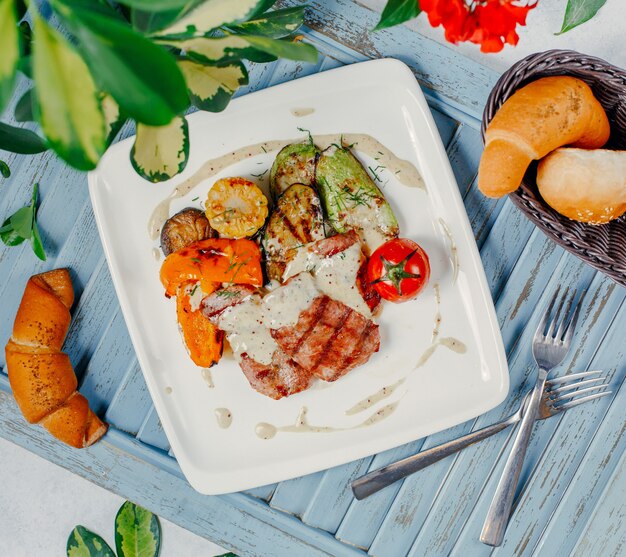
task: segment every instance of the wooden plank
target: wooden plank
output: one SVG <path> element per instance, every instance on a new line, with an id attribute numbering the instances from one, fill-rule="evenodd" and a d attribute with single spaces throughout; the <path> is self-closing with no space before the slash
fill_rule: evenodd
<path id="1" fill-rule="evenodd" d="M 542 532 L 561 501 L 562 495 L 570 483 L 599 427 L 606 416 L 607 410 L 617 402 L 611 397 L 606 397 L 541 423 L 537 427 L 522 477 L 523 493 L 518 500 L 502 546 L 494 551 L 493 555 L 505 556 L 513 554 L 518 556 L 531 554 Z M 587 364 L 592 368 L 609 370 L 615 376 L 616 361 L 623 361 L 625 347 L 621 347 L 616 355 L 607 349 L 619 338 L 623 338 L 623 331 L 626 324 L 626 312 L 622 311 L 624 296 L 619 290 L 612 303 L 622 301 L 621 307 L 609 329 L 609 334 L 602 339 L 602 328 L 585 328 L 589 333 L 595 335 L 588 343 L 595 355 Z M 478 552 L 483 549 L 475 534 L 481 529 L 495 486 L 493 479 L 481 497 L 456 544 L 453 554 L 464 555 L 466 551 Z M 617 378 L 617 390 L 623 378 Z"/>
<path id="2" fill-rule="evenodd" d="M 626 454 L 623 453 L 621 461 L 615 473 L 605 488 L 602 505 L 598 506 L 586 531 L 571 555 L 574 557 L 605 557 L 609 556 L 618 557 L 623 556 L 626 550 L 626 506 L 624 502 L 626 498 Z"/>
<path id="3" fill-rule="evenodd" d="M 596 508 L 607 509 L 611 507 L 605 499 L 615 493 L 619 494 L 622 507 L 626 498 L 623 474 L 626 445 L 626 425 L 624 421 L 623 410 L 626 404 L 626 388 L 622 382 L 613 402 L 566 491 L 554 515 L 547 526 L 543 531 L 534 551 L 533 555 L 571 555 L 577 543 L 580 549 L 584 544 L 584 540 L 594 540 L 589 534 L 589 523 L 597 517 Z M 612 478 L 622 474 L 622 481 L 617 483 L 617 489 L 608 489 Z M 618 366 L 623 379 L 623 363 Z M 612 521 L 605 518 L 606 525 L 611 525 Z M 596 541 L 601 541 L 603 537 L 595 537 Z"/>
<path id="4" fill-rule="evenodd" d="M 307 12 L 306 22 L 308 27 L 323 34 L 349 50 L 358 52 L 369 58 L 393 57 L 405 62 L 413 69 L 419 82 L 432 89 L 436 98 L 441 99 L 476 118 L 482 115 L 484 101 L 498 77 L 497 73 L 477 63 L 458 56 L 452 49 L 420 35 L 403 26 L 373 33 L 369 31 L 376 26 L 379 14 L 350 0 L 313 0 L 308 3 L 310 8 Z M 280 1 L 281 6 L 299 5 L 297 0 Z"/>
<path id="5" fill-rule="evenodd" d="M 165 452 L 169 452 L 169 443 L 165 434 L 156 410 L 153 405 L 152 407 L 146 416 L 136 436 L 139 441 L 162 450 Z"/>
<path id="6" fill-rule="evenodd" d="M 143 376 L 136 358 L 134 358 L 110 403 L 105 416 L 106 421 L 119 429 L 135 435 L 138 431 L 152 405 L 152 401 L 148 392 Z"/>
<path id="7" fill-rule="evenodd" d="M 501 434 L 435 465 L 406 480 L 386 517 L 370 549 L 373 555 L 384 555 L 384 550 L 392 545 L 399 554 L 407 553 L 420 529 L 430 520 L 437 520 L 436 524 L 426 526 L 424 531 L 443 533 L 446 529 L 455 526 L 461 511 L 469 513 L 482 486 L 485 474 L 481 467 L 489 470 L 497 459 L 499 448 L 507 434 Z M 524 332 L 521 341 L 512 346 L 507 346 L 511 370 L 511 394 L 505 403 L 475 421 L 458 427 L 454 434 L 464 434 L 472 428 L 479 428 L 494 422 L 511 413 L 519 403 L 521 395 L 525 391 L 529 374 L 535 372 L 529 360 L 528 344 L 534 331 L 532 330 L 547 302 L 544 286 L 530 284 L 526 303 L 532 317 L 530 325 Z M 572 258 L 565 258 L 559 269 L 554 267 L 555 260 L 545 262 L 556 276 L 564 271 L 575 279 L 575 269 L 580 272 L 582 265 Z M 512 280 L 518 284 L 527 282 L 531 269 L 516 266 Z M 507 321 L 502 311 L 508 311 L 511 302 L 507 297 L 497 309 L 501 324 Z M 538 235 L 537 240 L 543 242 L 548 240 Z M 419 546 L 423 550 L 430 545 L 426 543 Z M 433 500 L 435 512 L 431 515 Z M 472 470 L 473 474 L 467 474 L 467 470 Z M 438 547 L 438 551 L 444 551 L 443 547 Z M 516 328 L 511 324 L 511 332 Z M 425 448 L 433 445 L 426 443 Z"/>
<path id="8" fill-rule="evenodd" d="M 265 504 L 251 497 L 239 494 L 214 497 L 208 497 L 195 492 L 185 480 L 167 471 L 171 459 L 159 451 L 151 451 L 113 428 L 104 439 L 88 449 L 75 450 L 52 439 L 43 428 L 28 425 L 19 414 L 11 396 L 0 390 L 0 435 L 87 479 L 137 503 L 201 536 L 240 554 L 252 557 L 292 557 L 297 554 L 313 557 L 354 557 L 364 554 L 342 544 L 329 534 L 306 527 L 300 521 L 271 509 Z"/>
<path id="9" fill-rule="evenodd" d="M 107 328 L 103 333 L 87 364 L 81 384 L 81 391 L 89 400 L 92 408 L 97 414 L 106 411 L 120 386 L 129 367 L 135 361 L 135 353 L 121 311 L 117 308 L 112 319 Z"/>
<path id="10" fill-rule="evenodd" d="M 275 509 L 279 510 L 301 517 L 309 504 L 325 472 L 321 471 L 315 473 L 285 481 L 279 483 L 273 496 L 270 501 L 270 506 Z"/>
<path id="11" fill-rule="evenodd" d="M 458 456 L 411 549 L 409 555 L 449 554 L 469 520 L 476 519 L 482 523 L 503 463 L 502 454 L 509 454 L 499 440 L 488 440 L 463 452 Z M 568 277 L 563 286 L 588 283 L 589 269 L 570 256 L 566 256 L 556 270 L 552 283 L 548 285 L 543 296 L 510 361 L 512 390 L 512 397 L 518 400 L 530 387 L 536 376 L 536 369 L 530 353 L 530 340 L 537 322 L 559 277 Z M 578 365 L 584 367 L 591 361 L 598 343 L 621 305 L 622 297 L 612 296 L 616 286 L 603 278 L 591 284 L 590 291 L 594 293 L 585 300 L 585 308 L 574 342 L 583 352 L 577 359 Z M 554 418 L 534 431 L 527 455 L 527 465 L 522 481 L 528 477 L 528 471 L 535 468 L 546 442 L 541 431 L 550 431 Z M 482 417 L 477 420 L 477 426 L 482 426 L 493 421 Z M 476 524 L 471 525 L 464 531 L 476 533 Z M 569 369 L 572 354 L 561 369 Z M 472 474 L 467 474 L 467 470 L 472 470 Z M 464 547 L 459 543 L 459 551 Z"/>

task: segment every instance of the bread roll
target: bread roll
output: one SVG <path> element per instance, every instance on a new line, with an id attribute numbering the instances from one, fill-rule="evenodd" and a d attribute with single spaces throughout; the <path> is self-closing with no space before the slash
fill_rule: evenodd
<path id="1" fill-rule="evenodd" d="M 33 276 L 28 281 L 15 319 L 12 337 L 7 344 L 5 350 L 8 375 L 13 393 L 19 407 L 28 422 L 41 424 L 57 438 L 74 447 L 81 448 L 93 444 L 106 432 L 107 427 L 91 410 L 86 399 L 77 392 L 77 380 L 68 356 L 60 351 L 69 327 L 71 318 L 69 312 L 74 296 L 68 269 L 60 269 Z"/>
<path id="2" fill-rule="evenodd" d="M 500 197 L 517 189 L 532 160 L 538 160 L 557 148 L 566 145 L 591 149 L 602 147 L 608 140 L 610 133 L 609 123 L 605 112 L 587 84 L 573 77 L 559 76 L 538 79 L 515 92 L 500 108 L 487 128 L 485 135 L 485 148 L 480 163 L 478 177 L 478 188 L 488 197 Z"/>
<path id="3" fill-rule="evenodd" d="M 589 150 L 569 148 L 562 148 L 553 152 L 539 163 L 537 177 L 538 189 L 545 201 L 558 212 L 574 220 L 594 224 L 602 224 L 619 217 L 626 212 L 626 151 L 596 150 Z"/>

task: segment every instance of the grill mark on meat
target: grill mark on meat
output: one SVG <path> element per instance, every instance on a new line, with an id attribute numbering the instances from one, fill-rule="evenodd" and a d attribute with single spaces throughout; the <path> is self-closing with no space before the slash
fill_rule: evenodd
<path id="1" fill-rule="evenodd" d="M 380 344 L 378 325 L 344 304 L 324 295 L 316 298 L 308 309 L 302 311 L 296 324 L 271 330 L 272 336 L 283 351 L 302 367 L 321 379 L 328 381 L 334 381 L 358 365 L 366 362 L 374 352 L 378 351 Z"/>
<path id="2" fill-rule="evenodd" d="M 249 357 L 247 353 L 242 353 L 240 366 L 250 385 L 260 393 L 276 400 L 306 390 L 310 385 L 312 374 L 303 368 L 278 348 L 273 355 L 270 365 L 263 365 Z"/>
<path id="3" fill-rule="evenodd" d="M 327 296 L 320 296 L 313 301 L 310 309 L 301 313 L 297 325 L 293 330 L 296 334 L 293 340 L 293 352 L 292 357 L 296 356 L 302 347 L 305 339 L 309 336 L 316 326 L 321 318 L 330 300 Z M 271 335 L 274 336 L 274 331 Z"/>

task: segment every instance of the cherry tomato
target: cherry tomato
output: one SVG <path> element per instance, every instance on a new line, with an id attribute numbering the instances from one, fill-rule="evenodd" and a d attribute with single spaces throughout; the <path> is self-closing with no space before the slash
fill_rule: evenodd
<path id="1" fill-rule="evenodd" d="M 387 242 L 374 251 L 368 263 L 368 278 L 383 299 L 398 303 L 412 299 L 422 290 L 427 283 L 430 275 L 430 266 L 428 257 L 424 250 L 415 242 L 409 239 L 397 238 Z"/>

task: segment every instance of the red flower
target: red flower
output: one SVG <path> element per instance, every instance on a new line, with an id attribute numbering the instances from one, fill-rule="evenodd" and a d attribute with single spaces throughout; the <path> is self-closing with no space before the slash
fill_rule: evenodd
<path id="1" fill-rule="evenodd" d="M 436 27 L 440 25 L 444 27 L 446 40 L 455 44 L 460 41 L 469 41 L 481 45 L 481 52 L 497 52 L 502 50 L 504 43 L 515 45 L 519 38 L 516 31 L 516 25 L 525 25 L 526 18 L 528 11 L 536 6 L 536 2 L 524 6 L 519 4 L 519 0 L 473 0 L 470 5 L 464 0 L 420 0 L 420 7 L 427 15 L 432 26 Z"/>

